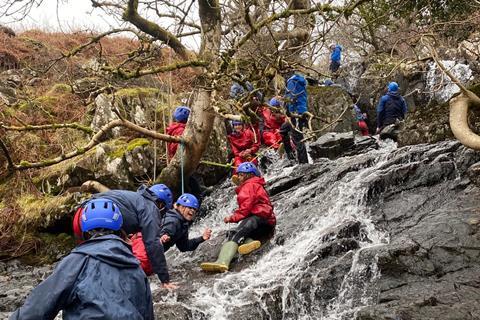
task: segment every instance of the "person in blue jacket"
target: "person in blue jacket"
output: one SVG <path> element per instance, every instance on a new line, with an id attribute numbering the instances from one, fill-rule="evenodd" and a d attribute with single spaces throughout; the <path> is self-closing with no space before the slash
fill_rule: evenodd
<path id="1" fill-rule="evenodd" d="M 331 44 L 329 48 L 330 48 L 331 52 L 330 57 L 330 64 L 329 68 L 332 73 L 334 73 L 339 69 L 341 60 L 341 54 L 342 48 L 340 45 L 336 44 Z"/>
<path id="2" fill-rule="evenodd" d="M 380 134 L 380 138 L 390 138 L 396 141 L 398 133 L 398 125 L 399 121 L 404 120 L 407 110 L 407 104 L 403 97 L 399 93 L 399 85 L 395 82 L 390 82 L 387 87 L 388 90 L 386 94 L 382 96 L 377 107 L 377 126 L 376 133 Z"/>
<path id="3" fill-rule="evenodd" d="M 120 236 L 121 228 L 123 219 L 119 209 L 111 200 L 100 198 L 86 202 L 81 218 L 81 228 L 88 240 L 82 243 L 60 262 L 52 274 L 35 288 L 31 292 L 22 306 L 10 316 L 10 320 L 52 320 L 62 310 L 64 319 L 68 320 L 85 319 L 102 319 L 121 320 L 125 319 L 150 320 L 154 319 L 152 298 L 149 283 L 145 274 L 141 269 L 129 246 Z"/>
<path id="4" fill-rule="evenodd" d="M 152 265 L 153 272 L 157 275 L 162 283 L 162 287 L 169 289 L 174 289 L 178 287 L 173 283 L 170 283 L 170 279 L 167 265 L 164 253 L 164 249 L 160 241 L 160 231 L 164 215 L 167 210 L 171 208 L 173 200 L 171 192 L 165 185 L 159 184 L 148 188 L 143 185 L 136 191 L 118 190 L 113 190 L 93 195 L 92 198 L 104 198 L 112 200 L 119 207 L 123 217 L 123 225 L 122 229 L 128 234 L 134 234 L 141 232 L 148 257 Z"/>
<path id="5" fill-rule="evenodd" d="M 178 198 L 173 209 L 167 211 L 160 233 L 165 251 L 166 251 L 174 245 L 182 252 L 189 251 L 194 251 L 198 246 L 200 244 L 210 239 L 212 231 L 208 228 L 205 229 L 202 236 L 191 239 L 189 239 L 188 232 L 195 215 L 199 208 L 199 202 L 195 196 L 186 192 Z"/>
<path id="6" fill-rule="evenodd" d="M 191 239 L 189 240 L 188 231 L 195 214 L 198 210 L 200 206 L 198 199 L 193 194 L 185 193 L 178 198 L 173 209 L 167 211 L 162 223 L 162 227 L 160 231 L 160 239 L 166 252 L 175 244 L 181 252 L 190 251 L 194 251 L 201 243 L 210 239 L 212 231 L 208 228 L 205 229 L 202 236 Z M 140 262 L 143 269 L 148 276 L 153 272 L 149 257 L 146 253 L 141 234 L 136 234 L 132 239 L 132 248 L 134 254 Z"/>
<path id="7" fill-rule="evenodd" d="M 279 131 L 282 137 L 283 146 L 288 158 L 291 160 L 295 160 L 294 152 L 290 142 L 293 141 L 296 149 L 298 163 L 308 163 L 308 157 L 305 143 L 302 141 L 304 138 L 302 130 L 308 126 L 307 113 L 307 82 L 303 76 L 299 74 L 295 74 L 286 81 L 285 102 L 286 113 L 289 120 L 282 124 Z"/>

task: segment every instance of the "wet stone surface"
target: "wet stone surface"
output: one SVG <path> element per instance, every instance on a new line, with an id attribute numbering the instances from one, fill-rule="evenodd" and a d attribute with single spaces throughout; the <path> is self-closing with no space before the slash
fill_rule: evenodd
<path id="1" fill-rule="evenodd" d="M 480 160 L 480 154 L 465 148 L 456 142 L 443 142 L 438 144 L 410 146 L 397 149 L 389 143 L 356 155 L 341 156 L 334 161 L 319 157 L 313 164 L 292 166 L 282 160 L 275 162 L 264 172 L 278 219 L 275 235 L 257 251 L 247 256 L 235 257 L 230 271 L 224 274 L 204 274 L 199 267 L 200 262 L 215 259 L 228 230 L 233 227 L 222 222 L 223 217 L 232 212 L 236 206 L 234 189 L 228 181 L 220 185 L 204 203 L 207 210 L 192 226 L 191 236 L 197 236 L 207 225 L 214 230 L 214 240 L 202 244 L 194 253 L 181 253 L 172 248 L 167 255 L 172 278 L 181 288 L 173 293 L 162 289 L 156 276 L 150 277 L 157 319 L 392 319 L 480 319 L 480 231 L 480 190 L 474 183 L 469 168 Z M 20 305 L 28 291 L 50 272 L 51 266 L 35 268 L 8 262 L 0 265 L 0 318 Z"/>

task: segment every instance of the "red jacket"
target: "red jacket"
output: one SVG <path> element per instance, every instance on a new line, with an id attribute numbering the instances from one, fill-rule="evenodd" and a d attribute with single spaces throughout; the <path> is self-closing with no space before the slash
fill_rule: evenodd
<path id="1" fill-rule="evenodd" d="M 262 112 L 262 116 L 264 120 L 264 130 L 279 130 L 281 126 L 284 122 L 285 120 L 285 116 L 273 113 L 270 109 L 269 107 L 263 107 Z"/>
<path id="2" fill-rule="evenodd" d="M 166 132 L 167 134 L 173 136 L 181 136 L 183 133 L 185 129 L 186 123 L 173 122 L 167 127 Z M 168 158 L 171 159 L 173 158 L 177 150 L 178 144 L 179 143 L 168 142 L 170 143 L 167 143 L 168 154 Z"/>
<path id="3" fill-rule="evenodd" d="M 242 157 L 241 153 L 248 153 L 253 156 L 260 148 L 260 135 L 256 134 L 250 129 L 246 128 L 239 132 L 235 132 L 227 136 L 234 156 L 238 156 Z"/>
<path id="4" fill-rule="evenodd" d="M 260 177 L 252 177 L 236 188 L 238 208 L 230 218 L 230 222 L 238 222 L 253 214 L 266 219 L 270 225 L 275 226 L 276 222 L 276 219 L 270 199 L 264 187 L 265 185 L 265 180 Z"/>
<path id="5" fill-rule="evenodd" d="M 132 236 L 131 241 L 132 251 L 135 256 L 140 263 L 142 268 L 146 274 L 148 276 L 154 273 L 150 263 L 145 247 L 142 236 L 143 235 L 139 232 Z"/>

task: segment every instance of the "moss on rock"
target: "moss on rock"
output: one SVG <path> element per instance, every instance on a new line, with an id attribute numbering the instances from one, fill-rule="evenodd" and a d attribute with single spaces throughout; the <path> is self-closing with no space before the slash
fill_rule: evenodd
<path id="1" fill-rule="evenodd" d="M 143 87 L 136 87 L 132 88 L 126 88 L 118 90 L 115 94 L 116 96 L 121 97 L 150 97 L 159 95 L 161 93 L 159 89 L 155 88 Z"/>
<path id="2" fill-rule="evenodd" d="M 148 140 L 144 138 L 138 138 L 132 140 L 126 144 L 122 144 L 116 148 L 111 152 L 107 154 L 110 158 L 114 158 L 114 159 L 123 157 L 125 153 L 131 151 L 136 148 L 139 147 L 145 146 L 150 144 L 149 140 Z"/>

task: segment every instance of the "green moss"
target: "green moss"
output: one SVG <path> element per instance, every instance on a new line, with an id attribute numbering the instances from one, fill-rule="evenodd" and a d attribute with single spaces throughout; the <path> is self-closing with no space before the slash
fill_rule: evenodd
<path id="1" fill-rule="evenodd" d="M 72 88 L 70 85 L 63 83 L 56 83 L 58 84 L 54 84 L 52 88 L 48 91 L 47 95 L 52 96 L 56 94 L 59 94 L 72 93 Z"/>
<path id="2" fill-rule="evenodd" d="M 160 90 L 156 88 L 140 87 L 137 87 L 133 88 L 126 88 L 118 90 L 115 94 L 116 96 L 121 97 L 150 97 L 154 97 L 160 94 Z"/>
<path id="3" fill-rule="evenodd" d="M 123 157 L 126 152 L 129 152 L 138 147 L 144 146 L 150 144 L 149 140 L 142 138 L 132 139 L 128 144 L 123 144 L 119 146 L 118 146 L 112 151 L 107 154 L 110 158 L 114 158 L 114 159 Z"/>
<path id="4" fill-rule="evenodd" d="M 63 196 L 54 196 L 46 195 L 42 197 L 37 197 L 30 194 L 25 194 L 16 199 L 16 204 L 20 207 L 22 218 L 22 222 L 28 225 L 33 230 L 39 227 L 47 227 L 51 225 L 53 221 L 60 219 L 63 215 L 68 214 L 69 208 L 76 203 L 71 194 Z"/>
<path id="5" fill-rule="evenodd" d="M 75 247 L 75 242 L 72 236 L 65 233 L 56 234 L 42 233 L 30 235 L 35 238 L 35 241 L 39 243 L 37 247 L 39 248 L 33 252 L 22 257 L 21 260 L 24 263 L 30 265 L 35 265 L 50 264 L 56 262 L 60 256 L 66 255 Z"/>

